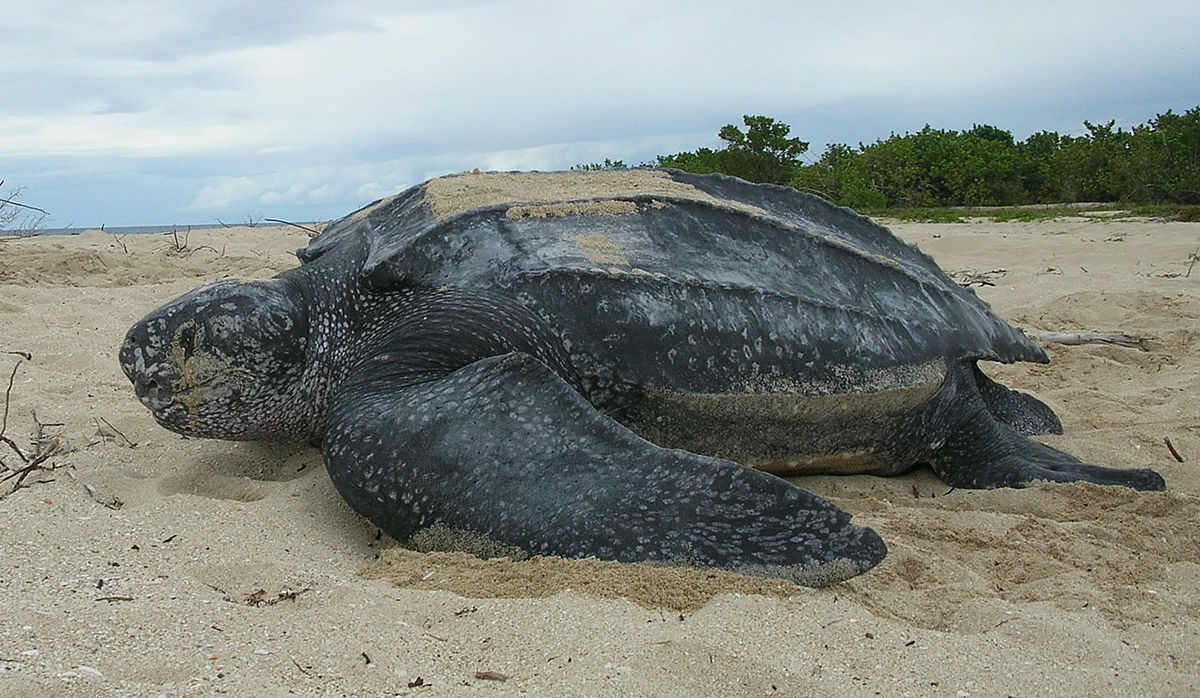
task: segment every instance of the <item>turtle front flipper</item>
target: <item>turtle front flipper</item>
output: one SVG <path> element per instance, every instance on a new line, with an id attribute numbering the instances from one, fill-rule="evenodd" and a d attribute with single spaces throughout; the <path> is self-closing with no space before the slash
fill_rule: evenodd
<path id="1" fill-rule="evenodd" d="M 531 554 L 726 568 L 748 573 L 780 577 L 816 587 L 864 572 L 882 560 L 887 549 L 875 531 L 850 524 L 850 515 L 822 499 L 773 476 L 723 460 L 655 446 L 599 412 L 559 376 L 529 354 L 511 353 L 482 359 L 440 377 L 418 383 L 375 366 L 359 370 L 335 398 L 324 446 L 325 463 L 337 488 L 354 509 L 403 543 L 428 530 L 465 531 L 495 544 L 495 549 Z"/>

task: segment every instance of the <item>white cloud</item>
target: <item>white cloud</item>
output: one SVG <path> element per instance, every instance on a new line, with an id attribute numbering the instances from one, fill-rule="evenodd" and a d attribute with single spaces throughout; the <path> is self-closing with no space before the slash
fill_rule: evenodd
<path id="1" fill-rule="evenodd" d="M 186 210 L 197 211 L 224 211 L 236 205 L 255 203 L 264 193 L 265 183 L 249 177 L 219 177 L 202 187 Z"/>
<path id="2" fill-rule="evenodd" d="M 702 138 L 704 134 L 685 134 L 680 136 L 592 142 L 554 144 L 502 151 L 446 153 L 375 162 L 311 166 L 251 175 L 219 176 L 207 178 L 186 207 L 187 211 L 205 214 L 217 214 L 228 211 L 249 213 L 285 209 L 291 204 L 314 204 L 347 202 L 346 212 L 369 201 L 396 193 L 412 185 L 436 176 L 473 169 L 490 170 L 544 170 L 561 169 L 577 164 L 598 161 L 622 152 L 664 152 L 677 151 Z M 629 165 L 641 164 L 632 160 Z"/>

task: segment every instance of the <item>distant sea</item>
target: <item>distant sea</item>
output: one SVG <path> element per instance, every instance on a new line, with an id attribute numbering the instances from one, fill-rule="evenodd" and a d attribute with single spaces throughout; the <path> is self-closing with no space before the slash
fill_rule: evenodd
<path id="1" fill-rule="evenodd" d="M 117 235 L 136 234 L 165 234 L 174 231 L 183 233 L 188 230 L 194 230 L 219 229 L 223 227 L 241 227 L 247 224 L 229 224 L 225 225 L 210 223 L 198 224 L 151 225 L 143 226 L 107 226 L 103 228 L 104 232 Z M 97 230 L 100 226 L 88 226 L 84 227 L 54 228 L 41 228 L 31 232 L 11 230 L 0 231 L 0 237 L 36 235 L 42 236 L 59 235 L 76 235 L 88 230 Z M 256 227 L 273 227 L 282 225 L 274 222 L 256 223 Z M 298 224 L 315 228 L 319 223 L 299 221 Z"/>

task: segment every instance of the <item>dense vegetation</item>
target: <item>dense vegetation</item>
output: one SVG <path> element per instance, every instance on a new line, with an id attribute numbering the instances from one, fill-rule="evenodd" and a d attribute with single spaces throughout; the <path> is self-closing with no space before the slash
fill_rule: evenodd
<path id="1" fill-rule="evenodd" d="M 1011 132 L 989 125 L 976 125 L 965 131 L 935 129 L 928 125 L 916 133 L 894 134 L 870 144 L 830 144 L 814 163 L 800 162 L 809 144 L 790 136 L 790 126 L 765 116 L 744 116 L 745 131 L 731 124 L 721 128 L 717 136 L 726 144 L 718 150 L 707 148 L 661 156 L 646 165 L 677 168 L 698 173 L 721 172 L 752 181 L 785 184 L 816 193 L 841 204 L 865 210 L 905 207 L 986 206 L 1099 201 L 1164 204 L 1200 204 L 1200 105 L 1179 115 L 1169 111 L 1129 130 L 1084 121 L 1088 133 L 1077 137 L 1044 130 L 1017 142 Z M 586 169 L 624 168 L 623 162 L 610 160 L 578 167 Z"/>

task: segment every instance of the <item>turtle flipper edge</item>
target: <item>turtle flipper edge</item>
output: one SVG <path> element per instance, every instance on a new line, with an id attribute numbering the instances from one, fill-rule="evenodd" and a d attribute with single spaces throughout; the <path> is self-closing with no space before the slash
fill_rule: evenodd
<path id="1" fill-rule="evenodd" d="M 830 503 L 779 478 L 723 460 L 655 446 L 599 412 L 558 375 L 527 353 L 511 353 L 482 359 L 443 376 L 415 384 L 374 370 L 374 377 L 354 376 L 335 398 L 324 444 L 325 463 L 337 488 L 354 509 L 401 542 L 438 525 L 482 535 L 503 549 L 517 548 L 529 554 L 725 568 L 818 586 L 860 574 L 882 561 L 887 549 L 875 531 L 850 524 L 850 515 Z"/>

